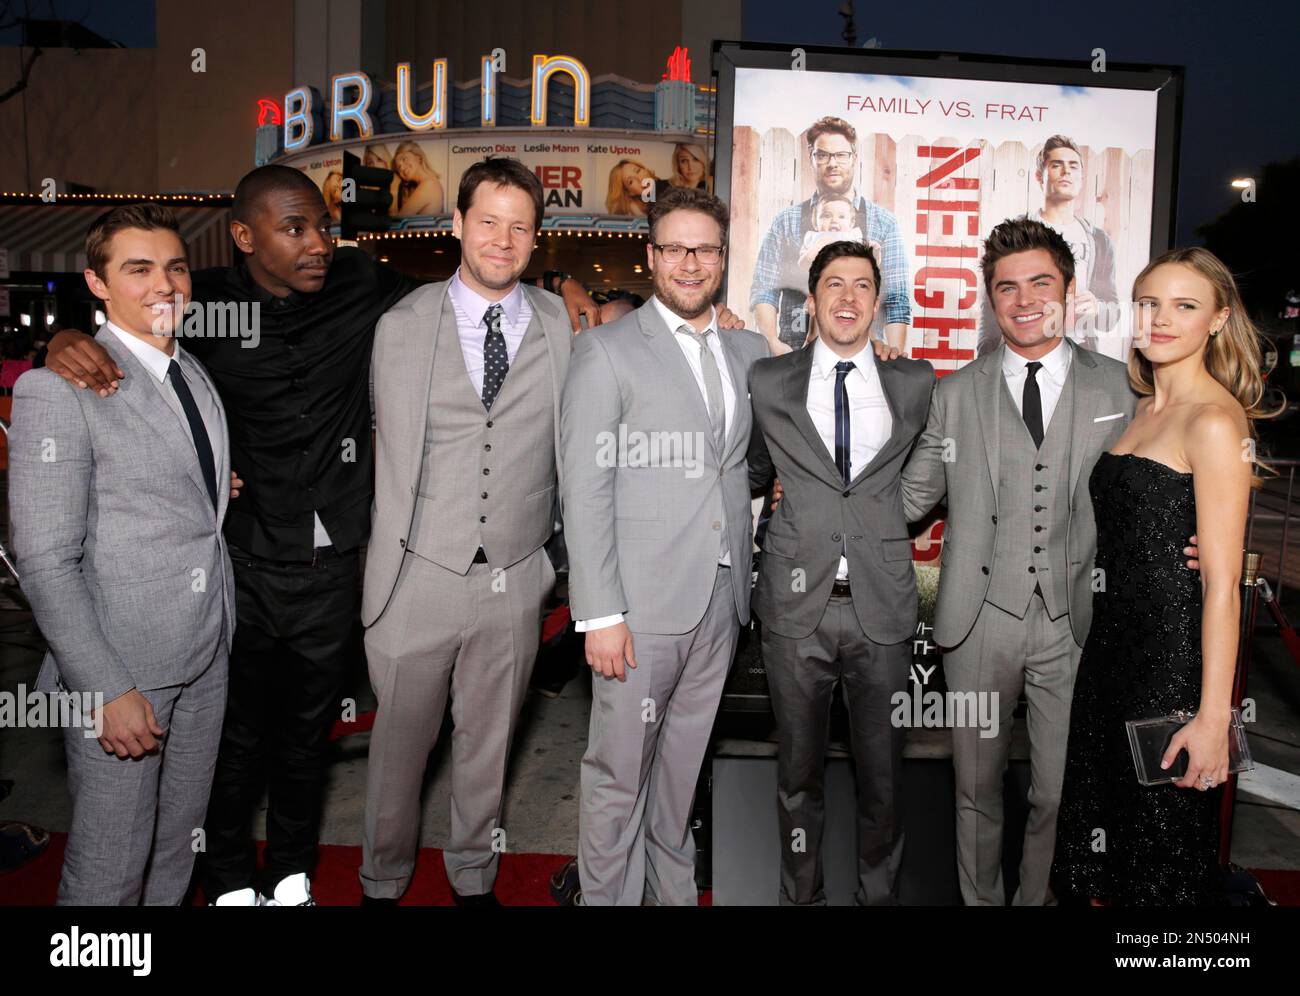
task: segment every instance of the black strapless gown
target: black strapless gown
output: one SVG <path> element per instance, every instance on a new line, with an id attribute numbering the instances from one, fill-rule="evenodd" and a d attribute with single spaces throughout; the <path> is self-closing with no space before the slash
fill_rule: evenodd
<path id="1" fill-rule="evenodd" d="M 1097 568 L 1104 571 L 1105 590 L 1094 592 L 1092 622 L 1079 667 L 1074 691 L 1052 879 L 1061 899 L 1094 897 L 1114 905 L 1204 905 L 1216 902 L 1221 786 L 1205 792 L 1166 785 L 1146 787 L 1137 781 L 1125 725 L 1130 720 L 1198 709 L 1201 689 L 1201 587 L 1198 573 L 1188 568 L 1182 550 L 1197 526 L 1192 477 L 1144 457 L 1103 453 L 1088 481 L 1097 525 Z M 1099 831 L 1104 831 L 1104 850 L 1098 850 Z"/>

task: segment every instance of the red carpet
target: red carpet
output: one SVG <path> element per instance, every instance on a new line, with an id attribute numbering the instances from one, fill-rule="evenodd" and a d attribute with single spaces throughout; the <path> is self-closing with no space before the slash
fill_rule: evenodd
<path id="1" fill-rule="evenodd" d="M 504 906 L 555 906 L 548 894 L 548 881 L 551 874 L 568 860 L 568 855 L 502 854 L 495 891 Z M 67 833 L 51 833 L 51 844 L 40 857 L 12 872 L 0 875 L 0 906 L 52 905 L 55 901 Z M 362 858 L 360 846 L 322 845 L 316 876 L 312 880 L 312 892 L 320 905 L 357 905 L 362 895 L 357 874 Z M 451 906 L 452 899 L 440 849 L 424 848 L 418 853 L 414 879 L 401 902 L 403 906 Z M 204 901 L 200 891 L 194 898 L 195 905 L 202 905 Z M 706 894 L 700 902 L 709 906 L 710 896 Z"/>
<path id="2" fill-rule="evenodd" d="M 569 859 L 561 855 L 503 853 L 494 892 L 506 906 L 554 906 L 548 892 L 549 876 Z M 54 905 L 67 834 L 51 833 L 51 844 L 40 857 L 14 871 L 0 874 L 0 906 Z M 357 874 L 361 861 L 361 846 L 321 845 L 317 875 L 312 881 L 312 891 L 320 905 L 358 905 L 361 894 Z M 452 900 L 440 849 L 422 848 L 418 855 L 413 881 L 400 906 L 451 906 Z M 1300 870 L 1251 869 L 1269 896 L 1281 906 L 1300 906 Z M 711 905 L 711 893 L 701 895 L 701 905 Z M 204 904 L 201 892 L 194 897 L 195 906 Z"/>

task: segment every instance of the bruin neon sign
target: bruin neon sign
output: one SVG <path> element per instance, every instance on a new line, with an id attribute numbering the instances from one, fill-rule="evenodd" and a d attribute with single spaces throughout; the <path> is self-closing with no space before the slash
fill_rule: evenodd
<path id="1" fill-rule="evenodd" d="M 547 84 L 555 74 L 567 75 L 574 83 L 574 125 L 587 128 L 590 123 L 591 83 L 589 74 L 582 62 L 572 56 L 535 54 L 532 58 L 530 121 L 535 127 L 547 124 Z M 342 140 L 345 122 L 351 121 L 361 139 L 373 136 L 373 123 L 369 110 L 376 94 L 370 78 L 364 71 L 336 74 L 331 81 L 331 101 L 328 119 L 329 141 Z M 399 63 L 396 73 L 397 111 L 404 126 L 411 132 L 445 128 L 450 117 L 448 61 L 440 58 L 432 63 L 432 99 L 428 109 L 418 112 L 412 107 L 415 85 L 410 63 Z M 310 87 L 298 87 L 285 94 L 283 120 L 285 153 L 311 146 L 315 137 L 314 119 L 316 92 Z M 481 63 L 481 126 L 496 126 L 498 95 L 496 67 L 492 56 L 483 56 Z"/>

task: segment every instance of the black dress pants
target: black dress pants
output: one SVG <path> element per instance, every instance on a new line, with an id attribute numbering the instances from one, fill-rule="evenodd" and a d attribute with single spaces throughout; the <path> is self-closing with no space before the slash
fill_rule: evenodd
<path id="1" fill-rule="evenodd" d="M 359 556 L 356 550 L 340 554 L 331 547 L 318 549 L 311 564 L 261 560 L 231 546 L 236 586 L 236 628 L 230 660 L 228 700 L 213 787 L 205 824 L 206 845 L 201 876 L 206 899 L 251 886 L 268 895 L 282 878 L 300 872 L 312 875 L 316 860 L 331 729 L 342 714 L 341 697 L 349 665 L 359 651 Z M 251 834 L 252 811 L 267 790 L 267 839 L 260 876 Z"/>

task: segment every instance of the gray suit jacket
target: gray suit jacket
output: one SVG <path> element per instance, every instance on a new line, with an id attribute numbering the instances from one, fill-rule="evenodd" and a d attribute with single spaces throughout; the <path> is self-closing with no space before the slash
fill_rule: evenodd
<path id="1" fill-rule="evenodd" d="M 720 523 L 724 516 L 736 608 L 741 622 L 748 622 L 752 556 L 752 518 L 746 457 L 752 421 L 746 390 L 751 365 L 768 354 L 765 339 L 751 331 L 723 331 L 720 338 L 738 398 L 722 454 L 716 453 L 706 404 L 683 353 L 651 301 L 630 315 L 581 335 L 576 340 L 561 412 L 562 505 L 569 561 L 571 611 L 577 621 L 623 613 L 632 631 L 661 634 L 684 634 L 695 628 L 707 610 L 714 584 L 722 538 Z"/>
<path id="2" fill-rule="evenodd" d="M 378 619 L 391 599 L 410 534 L 422 469 L 437 332 L 450 280 L 422 286 L 401 300 L 381 318 L 377 326 L 372 365 L 374 407 L 377 427 L 375 494 L 363 592 L 362 623 L 368 627 Z M 548 438 L 516 438 L 504 442 L 525 458 L 543 448 L 553 460 L 559 444 L 560 399 L 568 368 L 573 333 L 559 298 L 528 285 L 521 285 L 535 317 L 541 323 L 550 362 L 555 430 Z M 520 519 L 522 508 L 514 510 L 517 519 L 503 524 L 508 545 L 491 551 L 493 567 L 507 568 L 533 553 L 550 537 L 554 502 L 548 499 L 543 507 L 547 525 L 541 533 Z M 467 504 L 445 509 L 448 528 L 478 515 L 477 493 L 466 489 Z M 510 453 L 500 455 L 507 468 L 515 457 Z M 456 474 L 454 466 L 441 472 Z"/>
<path id="3" fill-rule="evenodd" d="M 95 337 L 127 374 L 116 393 L 108 398 L 70 386 L 50 370 L 38 369 L 23 375 L 15 386 L 12 428 L 9 443 L 9 495 L 13 545 L 22 586 L 50 648 L 37 686 L 49 690 L 57 681 L 71 691 L 102 692 L 107 702 L 134 687 L 145 690 L 190 682 L 209 665 L 222 640 L 229 651 L 235 618 L 233 575 L 221 527 L 229 499 L 230 463 L 224 412 L 211 379 L 190 353 L 181 354 L 186 377 L 199 377 L 208 387 L 222 416 L 222 438 L 210 440 L 217 462 L 218 509 L 213 510 L 191 438 L 145 368 L 106 327 Z"/>
<path id="4" fill-rule="evenodd" d="M 824 614 L 843 550 L 847 551 L 852 599 L 862 630 L 876 643 L 893 644 L 914 636 L 917 614 L 915 574 L 900 489 L 901 470 L 926 422 L 935 377 L 930 363 L 905 359 L 875 364 L 892 418 L 891 436 L 872 461 L 846 487 L 806 408 L 814 350 L 806 348 L 755 363 L 750 382 L 755 429 L 752 434 L 749 459 L 752 487 L 765 490 L 775 473 L 785 494 L 767 525 L 753 609 L 768 630 L 795 640 L 812 634 Z"/>
<path id="5" fill-rule="evenodd" d="M 935 642 L 944 648 L 959 645 L 972 628 L 988 590 L 996 536 L 1000 437 L 998 422 L 1004 345 L 939 381 L 933 395 L 927 426 L 902 475 L 903 497 L 909 520 L 920 519 L 947 496 L 947 511 L 935 623 Z M 1067 586 L 1071 627 L 1080 647 L 1085 642 L 1092 615 L 1091 573 L 1096 553 L 1096 529 L 1087 481 L 1099 456 L 1117 441 L 1135 413 L 1137 398 L 1129 387 L 1125 365 L 1103 355 L 1066 343 L 1074 352 L 1070 370 L 1075 394 L 1069 473 L 1070 516 L 1066 539 Z M 943 460 L 946 441 L 953 460 Z"/>

